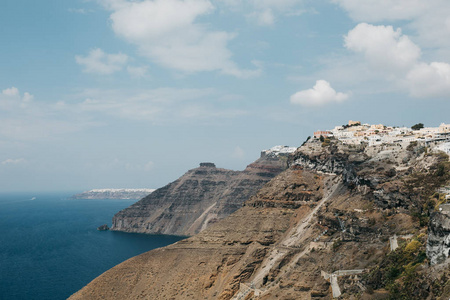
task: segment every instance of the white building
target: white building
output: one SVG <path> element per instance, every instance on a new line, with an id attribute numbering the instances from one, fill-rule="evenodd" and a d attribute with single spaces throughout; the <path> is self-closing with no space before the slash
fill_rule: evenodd
<path id="1" fill-rule="evenodd" d="M 410 143 L 415 141 L 427 144 L 428 145 L 433 142 L 438 143 L 442 143 L 446 141 L 450 141 L 450 124 L 446 124 L 442 123 L 439 127 L 428 127 L 417 130 L 413 130 L 408 127 L 388 127 L 381 124 L 374 125 L 366 124 L 361 124 L 358 122 L 349 121 L 349 126 L 336 126 L 332 131 L 318 131 L 313 134 L 316 138 L 321 136 L 328 137 L 332 136 L 345 144 L 350 144 L 357 145 L 363 143 L 367 143 L 371 146 L 383 144 L 395 144 L 399 143 L 406 147 Z M 436 151 L 442 151 L 449 153 L 449 143 L 439 145 L 439 149 L 435 146 Z"/>
<path id="2" fill-rule="evenodd" d="M 445 124 L 443 123 L 439 126 L 438 131 L 440 133 L 450 133 L 450 124 Z"/>
<path id="3" fill-rule="evenodd" d="M 340 130 L 333 130 L 332 132 L 335 138 L 341 139 L 342 138 L 350 138 L 354 136 L 354 132 L 350 131 Z"/>
<path id="4" fill-rule="evenodd" d="M 401 127 L 403 128 L 393 128 L 388 134 L 392 136 L 396 136 L 405 135 L 411 132 L 411 129 L 406 127 Z"/>
<path id="5" fill-rule="evenodd" d="M 379 145 L 382 144 L 382 140 L 381 136 L 377 135 L 371 135 L 368 137 L 369 141 L 369 146 Z"/>
<path id="6" fill-rule="evenodd" d="M 279 145 L 280 146 L 275 146 L 267 150 L 265 150 L 261 151 L 261 157 L 267 157 L 265 156 L 272 157 L 286 156 L 288 155 L 295 152 L 297 149 L 296 147 L 292 147 Z"/>
<path id="7" fill-rule="evenodd" d="M 418 131 L 414 131 L 417 137 L 423 136 L 427 136 L 427 135 L 435 137 L 434 136 L 439 132 L 439 128 L 433 127 L 426 127 L 424 128 L 423 128 Z"/>

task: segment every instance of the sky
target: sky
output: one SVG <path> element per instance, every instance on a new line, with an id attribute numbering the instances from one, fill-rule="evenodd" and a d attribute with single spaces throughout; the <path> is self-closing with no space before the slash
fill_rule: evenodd
<path id="1" fill-rule="evenodd" d="M 315 131 L 334 128 L 351 120 L 394 126 L 411 126 L 420 122 L 432 127 L 450 121 L 450 2 L 445 0 L 132 0 L 2 0 L 0 6 L 0 192 L 27 191 L 81 191 L 96 188 L 158 188 L 174 180 L 201 162 L 214 162 L 218 167 L 241 170 L 259 157 L 260 151 L 278 145 L 298 146 Z"/>

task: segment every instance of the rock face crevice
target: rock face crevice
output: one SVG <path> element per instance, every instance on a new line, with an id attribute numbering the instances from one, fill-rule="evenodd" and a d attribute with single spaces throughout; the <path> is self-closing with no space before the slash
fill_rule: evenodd
<path id="1" fill-rule="evenodd" d="M 324 173 L 341 175 L 344 183 L 355 185 L 370 185 L 370 182 L 357 174 L 357 166 L 368 159 L 368 157 L 362 150 L 365 146 L 358 146 L 358 151 L 346 149 L 348 151 L 345 151 L 334 145 L 325 149 L 317 143 L 310 142 L 312 143 L 305 144 L 301 151 L 298 151 L 289 158 L 288 165 L 289 167 L 296 166 L 300 166 L 304 168 L 318 172 Z M 340 148 L 344 148 L 342 144 Z"/>
<path id="2" fill-rule="evenodd" d="M 442 263 L 449 257 L 450 251 L 450 217 L 449 212 L 436 212 L 431 215 L 430 219 L 427 246 L 426 251 L 428 259 L 429 257 L 431 265 Z"/>
<path id="3" fill-rule="evenodd" d="M 190 236 L 200 232 L 212 224 L 236 211 L 266 183 L 286 168 L 286 162 L 284 157 L 271 155 L 262 157 L 250 165 L 243 171 L 235 171 L 218 168 L 212 163 L 201 163 L 200 167 L 190 170 L 177 180 L 155 191 L 131 206 L 121 211 L 114 216 L 111 230 L 115 231 L 134 232 L 156 234 L 166 234 Z"/>

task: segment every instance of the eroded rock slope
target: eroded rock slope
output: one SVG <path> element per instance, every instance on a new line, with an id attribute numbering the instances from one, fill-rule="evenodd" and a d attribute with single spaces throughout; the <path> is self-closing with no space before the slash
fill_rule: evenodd
<path id="1" fill-rule="evenodd" d="M 199 234 L 167 247 L 149 252 L 126 261 L 101 275 L 70 299 L 329 299 L 336 297 L 343 299 L 449 299 L 448 266 L 431 266 L 425 252 L 429 217 L 439 204 L 436 189 L 450 182 L 450 167 L 447 156 L 430 154 L 420 147 L 404 149 L 400 146 L 382 147 L 354 147 L 343 145 L 336 141 L 324 146 L 319 140 L 310 140 L 289 158 L 289 168 L 275 177 L 246 202 L 244 206 L 226 218 L 210 226 Z"/>
<path id="2" fill-rule="evenodd" d="M 177 180 L 156 191 L 129 207 L 121 211 L 114 216 L 111 230 L 130 232 L 168 234 L 190 236 L 202 231 L 210 225 L 238 210 L 242 204 L 258 191 L 262 186 L 286 168 L 287 155 L 280 153 L 263 153 L 261 158 L 251 164 L 243 171 L 235 171 L 218 168 L 212 163 L 203 163 L 197 168 L 190 170 Z"/>

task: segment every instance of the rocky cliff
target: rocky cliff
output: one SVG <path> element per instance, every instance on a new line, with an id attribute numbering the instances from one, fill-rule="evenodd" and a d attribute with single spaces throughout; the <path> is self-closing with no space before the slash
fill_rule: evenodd
<path id="1" fill-rule="evenodd" d="M 444 210 L 445 211 L 436 212 L 431 215 L 429 227 L 427 246 L 427 255 L 430 259 L 431 264 L 433 265 L 445 262 L 445 260 L 449 257 L 450 251 L 450 211 Z"/>
<path id="2" fill-rule="evenodd" d="M 177 180 L 154 192 L 128 208 L 121 211 L 114 216 L 111 230 L 131 232 L 169 234 L 180 235 L 193 235 L 203 230 L 212 224 L 238 210 L 242 204 L 258 191 L 262 186 L 286 168 L 287 153 L 296 150 L 288 147 L 276 147 L 262 152 L 261 158 L 251 164 L 243 171 L 235 171 L 218 168 L 212 163 L 201 163 L 199 168 L 190 170 Z"/>
<path id="3" fill-rule="evenodd" d="M 289 159 L 289 167 L 266 184 L 237 211 L 194 236 L 167 247 L 155 250 L 130 259 L 106 272 L 69 299 L 330 299 L 334 298 L 347 299 L 449 299 L 450 290 L 448 265 L 443 264 L 430 267 L 430 259 L 426 255 L 427 231 L 430 217 L 439 205 L 440 196 L 435 197 L 436 189 L 450 182 L 450 165 L 447 156 L 427 153 L 426 146 L 404 149 L 399 146 L 348 146 L 332 140 L 328 145 L 313 139 L 304 144 Z"/>

